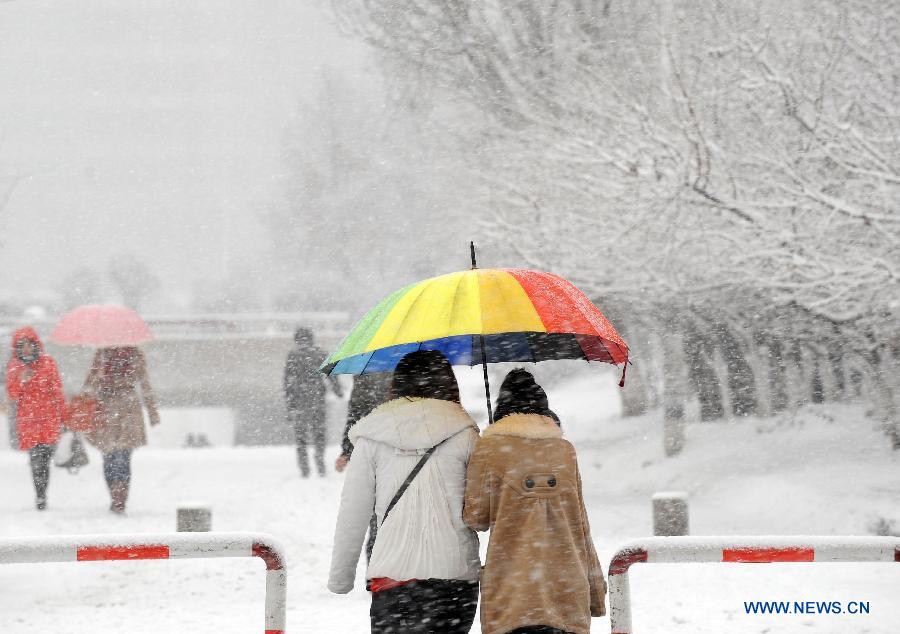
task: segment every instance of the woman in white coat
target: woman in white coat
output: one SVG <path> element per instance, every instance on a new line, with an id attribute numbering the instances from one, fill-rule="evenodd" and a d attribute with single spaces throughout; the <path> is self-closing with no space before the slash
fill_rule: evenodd
<path id="1" fill-rule="evenodd" d="M 480 566 L 477 535 L 462 520 L 467 465 L 478 436 L 477 426 L 460 404 L 458 386 L 450 364 L 440 352 L 420 351 L 406 355 L 396 367 L 391 384 L 391 398 L 357 423 L 349 433 L 354 450 L 347 469 L 337 522 L 328 588 L 334 593 L 347 593 L 353 588 L 357 565 L 373 509 L 376 515 L 377 535 L 366 575 L 368 589 L 372 592 L 371 625 L 372 633 L 464 633 L 470 631 L 476 609 Z"/>

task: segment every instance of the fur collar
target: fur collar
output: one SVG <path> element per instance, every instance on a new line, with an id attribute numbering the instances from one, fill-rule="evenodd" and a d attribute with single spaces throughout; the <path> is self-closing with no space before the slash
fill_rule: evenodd
<path id="1" fill-rule="evenodd" d="M 416 450 L 430 447 L 451 436 L 467 427 L 477 428 L 473 420 L 460 404 L 444 400 L 416 398 L 399 398 L 381 404 L 351 428 L 348 435 L 350 442 L 355 444 L 359 437 L 385 443 L 402 450 Z"/>
<path id="2" fill-rule="evenodd" d="M 511 414 L 490 425 L 483 431 L 482 436 L 486 437 L 495 435 L 514 436 L 531 439 L 549 439 L 562 437 L 562 430 L 551 418 L 537 414 Z"/>

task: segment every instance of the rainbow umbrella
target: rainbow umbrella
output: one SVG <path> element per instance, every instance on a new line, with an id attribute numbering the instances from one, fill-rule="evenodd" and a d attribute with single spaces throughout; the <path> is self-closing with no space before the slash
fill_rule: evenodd
<path id="1" fill-rule="evenodd" d="M 523 269 L 474 269 L 435 277 L 402 288 L 385 298 L 361 319 L 338 347 L 323 363 L 320 370 L 327 374 L 358 374 L 391 371 L 405 354 L 418 350 L 439 350 L 454 365 L 485 365 L 485 387 L 489 396 L 486 364 L 500 362 L 533 362 L 564 359 L 579 359 L 623 365 L 622 386 L 629 353 L 628 347 L 599 309 L 573 284 L 552 273 Z"/>

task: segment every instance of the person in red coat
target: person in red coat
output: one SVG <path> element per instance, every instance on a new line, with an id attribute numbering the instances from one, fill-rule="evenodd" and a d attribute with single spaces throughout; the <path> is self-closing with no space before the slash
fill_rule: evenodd
<path id="1" fill-rule="evenodd" d="M 66 410 L 65 400 L 61 381 L 56 364 L 52 358 L 44 353 L 42 344 L 36 332 L 29 326 L 15 332 L 12 341 L 13 354 L 7 365 L 6 382 L 8 397 L 16 406 L 16 423 L 20 449 L 28 450 L 36 496 L 36 505 L 39 510 L 46 509 L 46 493 L 49 479 L 50 461 L 59 438 Z"/>

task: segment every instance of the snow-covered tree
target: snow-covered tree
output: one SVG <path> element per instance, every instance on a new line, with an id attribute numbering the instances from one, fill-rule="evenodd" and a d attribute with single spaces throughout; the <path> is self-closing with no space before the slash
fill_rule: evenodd
<path id="1" fill-rule="evenodd" d="M 628 305 L 649 330 L 683 336 L 690 381 L 708 416 L 727 405 L 736 414 L 783 410 L 787 402 L 809 400 L 825 363 L 840 369 L 839 357 L 860 358 L 882 417 L 898 448 L 897 410 L 898 378 L 883 368 L 896 360 L 886 344 L 897 336 L 896 321 L 888 318 L 900 303 L 898 243 L 900 239 L 900 118 L 896 59 L 900 53 L 899 9 L 873 0 L 729 3 L 719 0 L 688 1 L 492 0 L 400 0 L 390 3 L 336 0 L 343 23 L 411 71 L 408 75 L 438 88 L 440 97 L 478 111 L 484 119 L 460 130 L 468 137 L 484 203 L 483 231 L 520 261 L 566 274 L 601 301 Z M 751 360 L 773 354 L 774 366 Z M 638 359 L 662 352 L 636 349 Z M 807 387 L 781 390 L 786 380 Z M 758 389 L 770 399 L 763 408 Z"/>
<path id="2" fill-rule="evenodd" d="M 273 235 L 273 245 L 286 270 L 284 277 L 290 284 L 283 292 L 305 307 L 342 307 L 358 311 L 399 286 L 434 274 L 435 270 L 462 268 L 469 258 L 459 201 L 452 197 L 465 190 L 452 161 L 445 159 L 422 119 L 391 102 L 380 82 L 373 78 L 371 87 L 354 85 L 349 78 L 332 70 L 323 73 L 321 93 L 316 101 L 301 105 L 295 128 L 288 133 L 284 176 L 285 201 L 272 210 L 267 219 Z M 457 244 L 458 258 L 448 258 L 443 245 Z"/>

